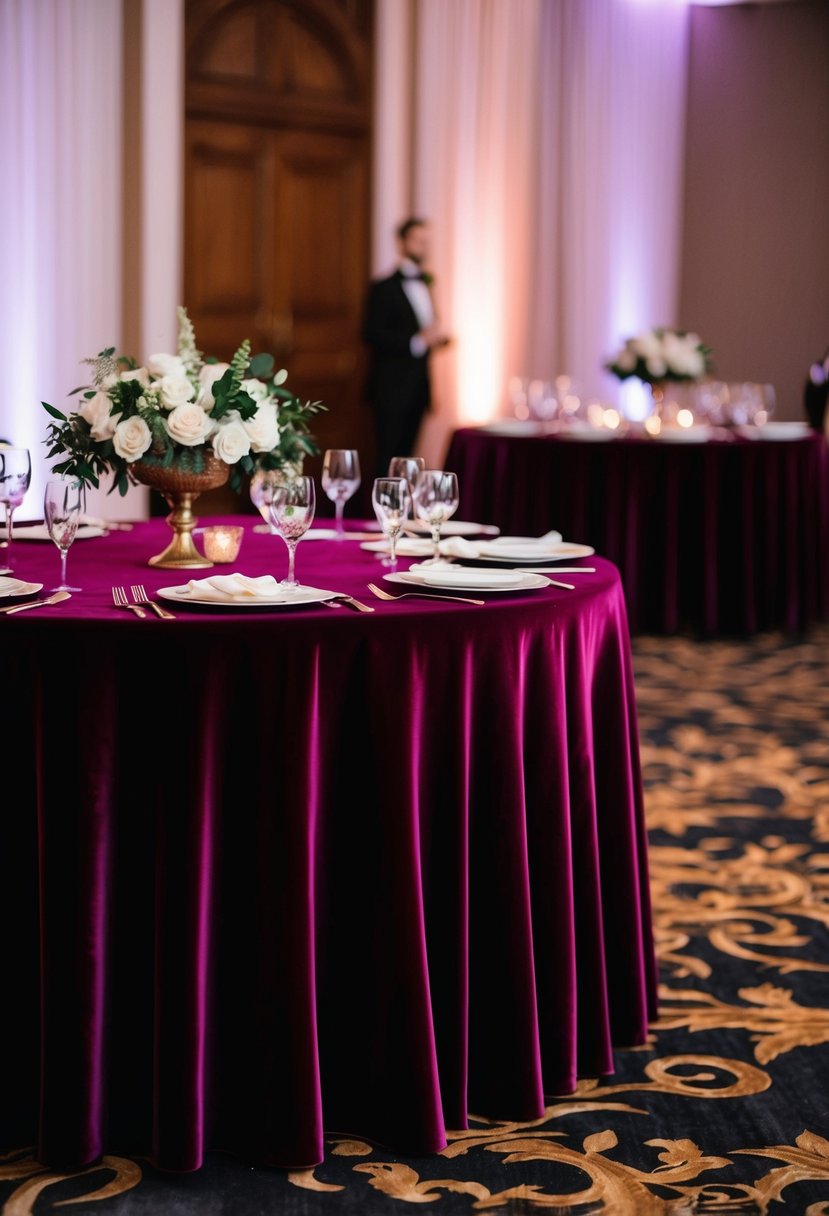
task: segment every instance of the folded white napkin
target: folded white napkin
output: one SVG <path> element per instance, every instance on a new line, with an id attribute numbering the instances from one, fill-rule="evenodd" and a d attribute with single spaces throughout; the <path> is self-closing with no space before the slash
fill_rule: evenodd
<path id="1" fill-rule="evenodd" d="M 454 536 L 439 541 L 439 552 L 444 556 L 455 557 L 478 558 L 480 551 L 480 545 L 469 541 L 459 536 Z"/>
<path id="2" fill-rule="evenodd" d="M 513 570 L 461 567 L 451 564 L 439 564 L 418 563 L 411 566 L 407 573 L 413 580 L 433 586 L 476 587 L 508 587 L 520 585 L 524 577 Z"/>
<path id="3" fill-rule="evenodd" d="M 237 572 L 226 576 L 214 576 L 204 579 L 190 580 L 182 594 L 202 599 L 228 600 L 287 599 L 291 590 L 280 585 L 271 574 L 253 578 Z"/>

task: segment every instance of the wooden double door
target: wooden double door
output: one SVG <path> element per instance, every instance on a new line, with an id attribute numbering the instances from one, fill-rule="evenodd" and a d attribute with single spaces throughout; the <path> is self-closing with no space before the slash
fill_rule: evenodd
<path id="1" fill-rule="evenodd" d="M 366 0 L 186 0 L 185 298 L 201 350 L 226 359 L 244 338 L 250 338 L 254 350 L 269 351 L 288 372 L 288 386 L 303 399 L 322 400 L 327 410 L 314 418 L 313 430 L 320 447 L 357 447 L 368 470 L 373 462 L 370 420 L 362 395 L 366 360 L 360 337 L 360 322 L 369 270 L 371 123 L 372 4 Z M 321 457 L 309 459 L 307 471 L 318 476 Z M 212 496 L 214 509 L 224 507 L 221 491 Z"/>

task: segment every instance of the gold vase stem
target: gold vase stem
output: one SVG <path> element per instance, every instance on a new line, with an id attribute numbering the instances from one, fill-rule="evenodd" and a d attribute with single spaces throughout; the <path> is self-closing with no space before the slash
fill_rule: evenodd
<path id="1" fill-rule="evenodd" d="M 156 567 L 186 569 L 209 568 L 214 564 L 197 550 L 191 534 L 198 521 L 191 508 L 198 494 L 190 491 L 167 492 L 163 495 L 172 510 L 165 520 L 174 533 L 170 543 L 163 552 L 149 559 L 149 565 Z"/>

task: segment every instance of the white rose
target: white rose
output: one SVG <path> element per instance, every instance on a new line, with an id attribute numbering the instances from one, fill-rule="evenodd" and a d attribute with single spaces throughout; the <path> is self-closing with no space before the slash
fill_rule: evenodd
<path id="1" fill-rule="evenodd" d="M 213 425 L 208 415 L 196 403 L 187 402 L 174 408 L 165 419 L 165 425 L 168 433 L 173 440 L 186 446 L 196 446 L 204 442 L 211 430 Z"/>
<path id="2" fill-rule="evenodd" d="M 242 457 L 250 452 L 251 441 L 242 423 L 234 419 L 218 427 L 213 435 L 212 444 L 216 456 L 226 464 L 235 464 Z"/>
<path id="3" fill-rule="evenodd" d="M 646 367 L 650 375 L 657 379 L 663 378 L 668 371 L 668 367 L 664 360 L 660 357 L 653 357 L 646 359 Z"/>
<path id="4" fill-rule="evenodd" d="M 269 391 L 267 385 L 257 378 L 250 378 L 241 381 L 241 387 L 254 401 L 261 402 L 265 400 L 268 396 Z"/>
<path id="5" fill-rule="evenodd" d="M 150 378 L 147 369 L 143 367 L 127 370 L 121 373 L 121 381 L 128 381 L 137 380 L 144 388 L 148 388 L 150 383 Z"/>
<path id="6" fill-rule="evenodd" d="M 222 377 L 229 367 L 229 363 L 216 363 L 214 364 L 205 364 L 200 370 L 198 378 L 201 386 L 197 399 L 197 404 L 207 412 L 211 411 L 215 403 L 212 391 L 213 384 Z"/>
<path id="7" fill-rule="evenodd" d="M 650 358 L 660 358 L 662 355 L 662 341 L 654 332 L 649 332 L 631 340 L 630 344 L 635 354 L 646 360 Z"/>
<path id="8" fill-rule="evenodd" d="M 113 445 L 117 454 L 128 462 L 137 461 L 149 448 L 152 441 L 152 435 L 146 422 L 140 416 L 136 415 L 118 423 L 115 429 L 113 437 Z"/>
<path id="9" fill-rule="evenodd" d="M 114 435 L 119 414 L 110 414 L 112 403 L 107 393 L 99 391 L 92 398 L 86 399 L 77 412 L 86 421 L 90 424 L 92 438 L 98 441 L 105 441 Z"/>
<path id="10" fill-rule="evenodd" d="M 158 380 L 154 386 L 160 395 L 161 404 L 164 408 L 171 410 L 191 400 L 195 391 L 187 376 L 175 376 L 167 375 Z"/>
<path id="11" fill-rule="evenodd" d="M 256 452 L 269 452 L 278 444 L 279 434 L 278 415 L 276 406 L 270 403 L 263 403 L 258 409 L 255 415 L 241 424 L 249 437 L 252 450 Z"/>
<path id="12" fill-rule="evenodd" d="M 178 377 L 186 375 L 186 368 L 180 356 L 160 353 L 149 357 L 146 363 L 146 368 L 152 377 L 158 379 L 168 376 L 174 376 Z"/>
<path id="13" fill-rule="evenodd" d="M 687 374 L 694 378 L 700 378 L 705 374 L 706 368 L 704 355 L 699 351 L 695 351 L 690 354 L 687 359 Z"/>

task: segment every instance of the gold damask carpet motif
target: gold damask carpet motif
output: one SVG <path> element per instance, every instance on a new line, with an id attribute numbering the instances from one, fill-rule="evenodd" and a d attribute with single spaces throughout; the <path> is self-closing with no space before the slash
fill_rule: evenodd
<path id="1" fill-rule="evenodd" d="M 143 1163 L 108 1157 L 96 1169 L 66 1177 L 44 1172 L 24 1149 L 0 1161 L 2 1216 L 32 1216 L 61 1208 L 110 1216 L 270 1212 L 300 1216 L 402 1213 L 412 1204 L 431 1204 L 440 1216 L 487 1211 L 648 1216 L 688 1213 L 829 1216 L 829 628 L 794 640 L 771 634 L 747 642 L 652 638 L 633 640 L 657 947 L 661 968 L 661 1011 L 645 1047 L 617 1054 L 613 1078 L 581 1081 L 577 1093 L 550 1100 L 542 1120 L 518 1124 L 477 1119 L 436 1158 L 396 1159 L 359 1140 L 331 1138 L 325 1162 L 315 1169 L 287 1174 L 248 1167 L 214 1153 L 201 1172 L 172 1180 Z"/>

